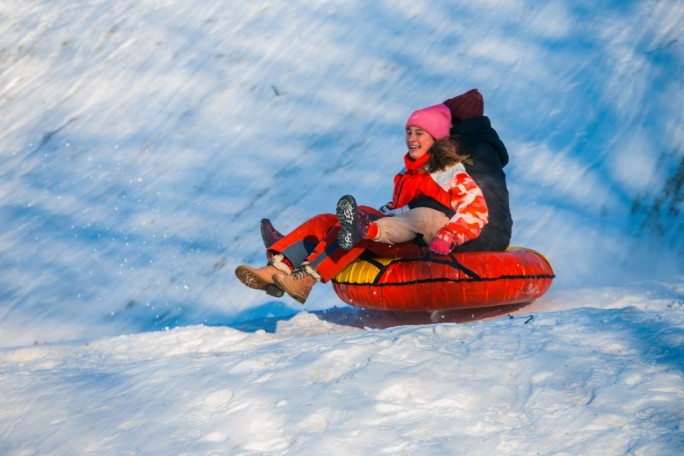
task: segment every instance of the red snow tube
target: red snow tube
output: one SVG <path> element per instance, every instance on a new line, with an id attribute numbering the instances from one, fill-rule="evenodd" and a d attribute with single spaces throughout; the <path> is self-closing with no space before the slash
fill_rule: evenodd
<path id="1" fill-rule="evenodd" d="M 353 306 L 377 310 L 402 311 L 428 311 L 486 307 L 530 302 L 542 296 L 549 288 L 555 276 L 551 264 L 543 255 L 531 249 L 511 248 L 504 252 L 471 252 L 432 257 L 428 259 L 377 258 L 358 259 L 337 275 L 332 281 L 334 290 L 343 301 Z"/>

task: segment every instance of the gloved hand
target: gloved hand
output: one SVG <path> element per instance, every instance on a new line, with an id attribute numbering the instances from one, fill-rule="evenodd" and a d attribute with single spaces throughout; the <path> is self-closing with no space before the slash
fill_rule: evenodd
<path id="1" fill-rule="evenodd" d="M 433 253 L 443 255 L 448 255 L 453 249 L 455 247 L 463 242 L 463 236 L 455 232 L 450 230 L 446 227 L 442 227 L 438 232 L 434 239 L 429 243 L 429 250 Z"/>
<path id="2" fill-rule="evenodd" d="M 437 235 L 430 243 L 429 248 L 430 252 L 441 255 L 448 255 L 451 251 L 453 247 L 452 242 L 444 237 Z"/>
<path id="3" fill-rule="evenodd" d="M 408 206 L 404 206 L 400 208 L 396 208 L 396 209 L 389 207 L 389 205 L 383 205 L 379 210 L 384 214 L 388 216 L 391 216 L 398 215 L 407 211 L 410 209 Z"/>

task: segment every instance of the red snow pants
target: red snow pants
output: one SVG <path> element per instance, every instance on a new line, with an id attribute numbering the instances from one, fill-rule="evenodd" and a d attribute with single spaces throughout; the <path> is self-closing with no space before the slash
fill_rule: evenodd
<path id="1" fill-rule="evenodd" d="M 336 215 L 332 214 L 320 214 L 311 218 L 273 244 L 267 251 L 269 257 L 278 254 L 284 255 L 294 267 L 298 267 L 306 261 L 310 263 L 321 277 L 323 282 L 329 281 L 367 250 L 378 256 L 395 258 L 400 257 L 413 258 L 422 256 L 426 251 L 414 241 L 397 244 L 384 244 L 367 240 L 363 240 L 349 251 L 340 248 L 337 240 L 337 236 L 341 226 Z M 385 216 L 380 212 L 366 205 L 358 208 L 368 213 L 371 221 Z"/>

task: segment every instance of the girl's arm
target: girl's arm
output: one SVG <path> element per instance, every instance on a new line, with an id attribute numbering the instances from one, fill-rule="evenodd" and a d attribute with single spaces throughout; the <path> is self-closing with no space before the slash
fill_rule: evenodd
<path id="1" fill-rule="evenodd" d="M 484 226 L 488 221 L 488 211 L 486 202 L 481 190 L 467 173 L 463 172 L 455 175 L 449 189 L 452 207 L 455 213 L 446 225 L 439 230 L 429 249 L 438 254 L 449 254 L 453 248 L 479 236 Z"/>

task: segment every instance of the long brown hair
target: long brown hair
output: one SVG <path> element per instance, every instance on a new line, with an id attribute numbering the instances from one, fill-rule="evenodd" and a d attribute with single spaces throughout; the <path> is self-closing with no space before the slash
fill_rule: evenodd
<path id="1" fill-rule="evenodd" d="M 440 172 L 458 163 L 465 162 L 472 165 L 472 160 L 470 160 L 470 155 L 464 152 L 460 138 L 455 136 L 440 139 L 435 141 L 429 150 L 430 157 L 424 169 L 429 173 Z"/>

